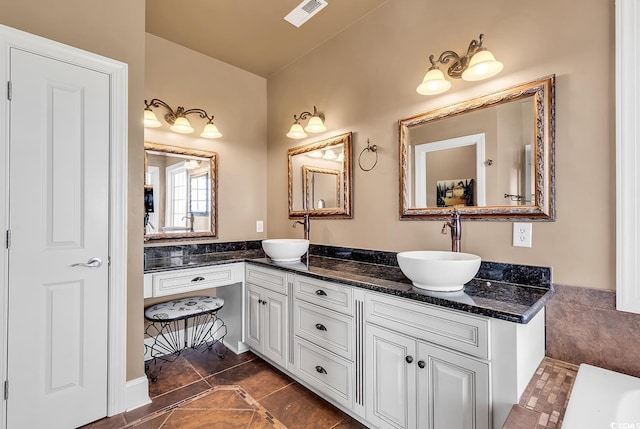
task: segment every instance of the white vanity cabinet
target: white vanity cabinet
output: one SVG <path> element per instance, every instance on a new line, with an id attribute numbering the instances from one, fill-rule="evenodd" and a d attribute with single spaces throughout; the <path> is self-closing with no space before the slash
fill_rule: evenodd
<path id="1" fill-rule="evenodd" d="M 254 351 L 280 367 L 318 394 L 373 428 L 440 429 L 501 429 L 512 406 L 516 404 L 544 356 L 544 308 L 524 324 L 473 314 L 313 277 L 246 263 L 246 306 L 245 341 Z"/>
<path id="2" fill-rule="evenodd" d="M 256 352 L 282 368 L 286 369 L 288 365 L 289 337 L 289 295 L 290 283 L 287 278 L 294 276 L 283 271 L 265 268 L 247 264 L 246 269 L 246 297 L 245 344 Z"/>
<path id="3" fill-rule="evenodd" d="M 354 318 L 353 289 L 350 287 L 297 275 L 294 282 L 293 318 L 294 336 L 293 342 L 294 350 L 295 374 L 322 395 L 347 409 L 354 410 L 356 363 L 356 326 Z"/>
<path id="4" fill-rule="evenodd" d="M 463 313 L 368 291 L 365 295 L 365 327 L 366 419 L 378 428 L 421 428 L 436 429 L 443 428 L 476 429 L 501 428 L 513 404 L 517 402 L 544 355 L 544 310 L 540 311 L 528 324 L 520 324 Z"/>
<path id="5" fill-rule="evenodd" d="M 382 428 L 481 428 L 486 429 L 490 427 L 489 413 L 490 409 L 489 363 L 460 354 L 369 323 L 366 328 L 367 380 L 371 385 L 367 392 L 367 420 Z"/>

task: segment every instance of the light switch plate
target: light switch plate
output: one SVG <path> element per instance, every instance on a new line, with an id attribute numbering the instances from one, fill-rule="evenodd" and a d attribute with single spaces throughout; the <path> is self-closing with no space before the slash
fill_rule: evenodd
<path id="1" fill-rule="evenodd" d="M 532 223 L 525 223 L 513 222 L 513 246 L 518 247 L 525 247 L 532 248 Z"/>
<path id="2" fill-rule="evenodd" d="M 264 232 L 264 225 L 262 220 L 257 220 L 256 223 L 256 232 Z"/>

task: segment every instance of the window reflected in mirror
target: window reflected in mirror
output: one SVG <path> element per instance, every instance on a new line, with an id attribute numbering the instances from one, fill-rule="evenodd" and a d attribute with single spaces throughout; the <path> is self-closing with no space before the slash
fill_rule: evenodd
<path id="1" fill-rule="evenodd" d="M 145 239 L 162 239 L 216 236 L 216 190 L 217 154 L 213 152 L 194 150 L 145 142 Z"/>

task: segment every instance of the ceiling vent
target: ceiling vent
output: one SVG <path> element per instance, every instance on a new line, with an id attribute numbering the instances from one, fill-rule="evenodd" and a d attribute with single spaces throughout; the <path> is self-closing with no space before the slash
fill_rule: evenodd
<path id="1" fill-rule="evenodd" d="M 301 3 L 286 16 L 283 18 L 288 22 L 297 27 L 299 27 L 306 22 L 312 17 L 329 4 L 323 0 L 306 0 Z"/>

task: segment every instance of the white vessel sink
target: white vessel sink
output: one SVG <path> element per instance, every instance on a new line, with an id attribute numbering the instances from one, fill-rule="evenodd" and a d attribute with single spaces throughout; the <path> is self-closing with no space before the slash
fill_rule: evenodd
<path id="1" fill-rule="evenodd" d="M 309 245 L 309 240 L 303 239 L 268 239 L 262 241 L 262 246 L 264 251 L 273 261 L 280 262 L 300 262 L 300 257 L 307 252 Z"/>
<path id="2" fill-rule="evenodd" d="M 476 255 L 467 253 L 440 251 L 410 251 L 397 253 L 398 263 L 402 271 L 412 282 L 415 287 L 426 290 L 447 292 L 462 290 L 465 283 L 469 282 L 476 274 L 480 268 L 481 258 Z"/>

